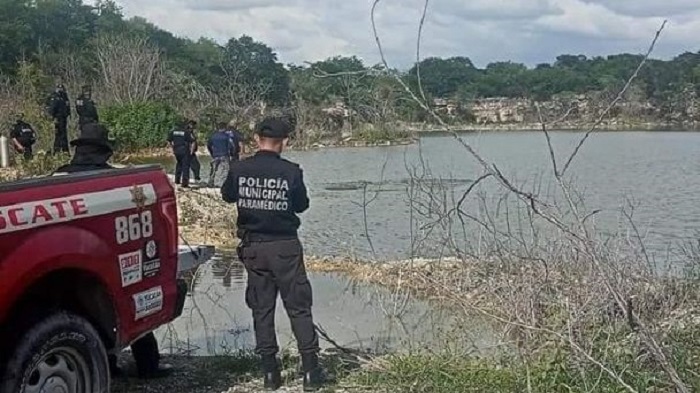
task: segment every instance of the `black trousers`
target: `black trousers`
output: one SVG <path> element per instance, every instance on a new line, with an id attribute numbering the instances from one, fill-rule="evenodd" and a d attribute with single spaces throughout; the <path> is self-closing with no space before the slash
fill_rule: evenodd
<path id="1" fill-rule="evenodd" d="M 181 184 L 184 186 L 189 186 L 190 170 L 190 163 L 191 155 L 187 152 L 176 152 L 175 155 L 176 160 L 175 179 L 175 184 Z"/>
<path id="2" fill-rule="evenodd" d="M 54 153 L 63 152 L 69 152 L 68 138 L 67 133 L 67 118 L 56 118 L 55 121 L 55 134 L 54 147 L 53 149 Z"/>
<path id="3" fill-rule="evenodd" d="M 277 296 L 281 294 L 302 359 L 314 359 L 304 363 L 304 368 L 311 369 L 315 368 L 316 355 L 319 351 L 319 342 L 312 316 L 312 289 L 305 270 L 302 245 L 298 239 L 266 242 L 247 242 L 238 248 L 239 255 L 247 271 L 248 277 L 246 293 L 246 302 L 253 315 L 256 340 L 256 353 L 263 358 L 263 367 L 265 367 L 265 359 L 273 358 L 279 351 L 275 329 L 275 312 Z"/>
<path id="4" fill-rule="evenodd" d="M 23 148 L 23 152 L 21 153 L 17 150 L 16 150 L 18 154 L 22 154 L 24 159 L 27 160 L 31 160 L 33 157 L 33 144 L 29 141 L 24 141 L 20 139 L 18 141 L 22 147 Z"/>
<path id="5" fill-rule="evenodd" d="M 201 179 L 201 164 L 196 154 L 192 154 L 190 158 L 190 167 L 193 173 L 195 180 L 198 181 Z"/>
<path id="6" fill-rule="evenodd" d="M 138 370 L 140 374 L 154 372 L 158 370 L 160 359 L 160 355 L 158 347 L 158 343 L 155 335 L 151 332 L 134 342 L 131 346 L 132 353 Z"/>
<path id="7" fill-rule="evenodd" d="M 23 156 L 25 160 L 31 160 L 33 157 L 33 148 L 32 144 L 23 144 L 24 152 L 23 151 Z"/>
<path id="8" fill-rule="evenodd" d="M 132 355 L 136 363 L 137 369 L 139 374 L 147 374 L 157 371 L 160 363 L 160 355 L 157 340 L 154 334 L 151 332 L 131 344 Z M 110 367 L 114 370 L 117 368 L 117 356 L 110 353 L 109 358 Z"/>

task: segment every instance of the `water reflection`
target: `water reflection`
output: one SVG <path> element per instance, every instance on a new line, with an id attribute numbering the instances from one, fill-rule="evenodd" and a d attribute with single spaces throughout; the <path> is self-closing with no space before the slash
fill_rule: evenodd
<path id="1" fill-rule="evenodd" d="M 233 254 L 227 253 L 225 254 L 221 254 L 211 262 L 211 269 L 212 275 L 214 279 L 221 279 L 222 285 L 225 288 L 232 288 L 232 282 L 237 286 L 241 286 L 245 285 L 245 269 L 244 267 Z"/>
<path id="2" fill-rule="evenodd" d="M 326 331 L 333 340 L 344 347 L 376 352 L 403 350 L 448 349 L 454 352 L 471 352 L 476 349 L 493 347 L 497 342 L 485 324 L 471 320 L 468 326 L 453 313 L 413 299 L 405 292 L 395 292 L 374 286 L 353 282 L 341 276 L 330 274 L 308 274 L 314 290 L 314 312 L 315 322 Z M 252 318 L 244 300 L 246 276 L 245 269 L 233 255 L 219 255 L 203 269 L 194 285 L 194 291 L 188 299 L 182 317 L 157 332 L 164 352 L 197 355 L 225 354 L 242 349 L 252 349 L 254 345 Z M 276 312 L 276 321 L 281 347 L 294 349 L 295 343 L 286 314 L 279 300 Z M 333 348 L 331 343 L 322 340 L 322 348 Z"/>

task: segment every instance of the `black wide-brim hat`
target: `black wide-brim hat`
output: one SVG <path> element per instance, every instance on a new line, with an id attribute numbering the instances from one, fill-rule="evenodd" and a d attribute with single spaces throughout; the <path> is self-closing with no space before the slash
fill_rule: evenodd
<path id="1" fill-rule="evenodd" d="M 109 139 L 108 134 L 108 129 L 99 123 L 91 123 L 83 126 L 79 137 L 70 142 L 71 146 L 77 147 L 80 146 L 90 146 L 101 147 L 105 149 L 113 150 L 112 144 Z"/>

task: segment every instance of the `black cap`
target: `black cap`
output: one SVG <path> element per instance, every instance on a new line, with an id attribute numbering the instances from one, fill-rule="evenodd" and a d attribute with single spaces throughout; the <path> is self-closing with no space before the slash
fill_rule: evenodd
<path id="1" fill-rule="evenodd" d="M 107 128 L 99 123 L 93 122 L 84 125 L 78 138 L 69 142 L 73 146 L 81 146 L 90 145 L 104 148 L 111 151 L 112 147 L 108 137 L 109 132 Z"/>
<path id="2" fill-rule="evenodd" d="M 282 139 L 286 138 L 293 132 L 293 128 L 291 124 L 287 121 L 281 118 L 270 117 L 265 119 L 258 123 L 255 129 L 255 133 L 263 137 L 269 138 Z"/>

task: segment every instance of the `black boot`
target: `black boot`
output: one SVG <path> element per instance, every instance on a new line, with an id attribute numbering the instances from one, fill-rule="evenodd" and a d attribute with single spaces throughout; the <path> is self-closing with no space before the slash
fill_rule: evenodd
<path id="1" fill-rule="evenodd" d="M 264 389 L 268 391 L 273 391 L 279 389 L 282 385 L 282 381 L 280 367 L 279 363 L 275 356 L 267 357 L 263 357 L 261 361 L 261 367 L 264 374 Z"/>
<path id="2" fill-rule="evenodd" d="M 318 368 L 304 373 L 303 382 L 303 391 L 308 392 L 316 391 L 324 387 L 328 382 L 327 377 L 324 372 L 322 368 L 318 367 Z"/>
<path id="3" fill-rule="evenodd" d="M 274 391 L 278 389 L 282 386 L 282 381 L 281 374 L 280 370 L 275 370 L 270 372 L 266 372 L 264 376 L 264 389 L 268 391 Z"/>
<path id="4" fill-rule="evenodd" d="M 319 365 L 318 356 L 316 353 L 311 354 L 302 354 L 302 365 L 304 373 L 303 380 L 303 387 L 304 391 L 316 391 L 323 387 L 327 382 L 327 378 L 323 370 Z"/>
<path id="5" fill-rule="evenodd" d="M 174 372 L 173 367 L 167 364 L 161 364 L 160 359 L 160 355 L 157 341 L 153 333 L 149 333 L 131 345 L 132 352 L 137 368 L 138 377 L 142 379 L 151 379 L 164 378 L 169 376 Z"/>
<path id="6" fill-rule="evenodd" d="M 118 365 L 117 356 L 113 354 L 109 354 L 108 357 L 110 373 L 112 378 L 120 378 L 124 376 L 124 372 L 123 371 Z"/>

